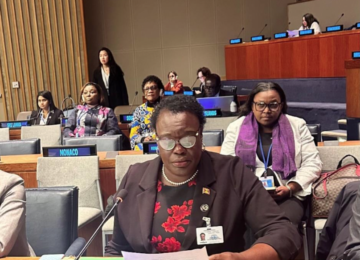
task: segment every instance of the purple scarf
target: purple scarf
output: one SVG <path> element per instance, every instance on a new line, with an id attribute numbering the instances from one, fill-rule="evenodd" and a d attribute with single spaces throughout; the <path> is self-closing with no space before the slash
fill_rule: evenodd
<path id="1" fill-rule="evenodd" d="M 295 162 L 295 148 L 294 135 L 289 121 L 284 114 L 280 114 L 279 118 L 276 124 L 274 125 L 272 133 L 272 169 L 281 175 L 282 179 L 289 179 L 294 176 L 297 170 Z M 256 153 L 258 140 L 258 132 L 259 134 L 258 124 L 252 112 L 246 116 L 240 129 L 235 149 L 236 155 L 242 159 L 245 165 L 255 170 Z"/>

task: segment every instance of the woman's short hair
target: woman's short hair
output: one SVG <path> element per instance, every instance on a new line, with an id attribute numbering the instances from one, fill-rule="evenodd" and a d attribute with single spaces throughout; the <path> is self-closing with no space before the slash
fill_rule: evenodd
<path id="1" fill-rule="evenodd" d="M 177 75 L 178 74 L 174 71 L 170 71 L 167 76 L 169 79 L 169 76 L 172 72 L 176 77 Z"/>
<path id="2" fill-rule="evenodd" d="M 255 95 L 261 92 L 272 90 L 275 90 L 279 95 L 281 100 L 280 100 L 283 105 L 282 106 L 282 113 L 285 114 L 287 113 L 287 105 L 286 96 L 282 88 L 277 83 L 271 82 L 261 82 L 256 85 L 256 86 L 250 93 L 247 100 L 244 105 L 243 104 L 240 108 L 240 117 L 248 115 L 252 110 L 252 107 Z"/>
<path id="3" fill-rule="evenodd" d="M 162 99 L 160 103 L 156 106 L 151 118 L 151 128 L 156 131 L 156 124 L 161 111 L 166 110 L 170 111 L 171 113 L 176 114 L 186 112 L 192 114 L 198 118 L 199 123 L 201 132 L 206 122 L 203 108 L 196 99 L 195 97 L 184 95 L 175 95 L 171 96 Z"/>
<path id="4" fill-rule="evenodd" d="M 198 69 L 197 72 L 197 76 L 199 72 L 202 72 L 202 75 L 205 77 L 209 76 L 211 73 L 210 69 L 206 67 L 202 67 Z"/>
<path id="5" fill-rule="evenodd" d="M 310 13 L 306 13 L 303 17 L 304 17 L 307 24 L 307 28 L 308 27 L 310 28 L 313 22 L 317 22 L 319 24 L 318 20 Z"/>
<path id="6" fill-rule="evenodd" d="M 106 51 L 108 55 L 108 64 L 107 64 L 110 68 L 113 67 L 118 67 L 120 69 L 121 75 L 125 76 L 124 75 L 124 73 L 121 68 L 116 62 L 112 53 L 113 52 L 109 51 L 111 50 L 105 47 L 103 47 L 98 51 L 98 58 L 99 56 L 100 56 L 100 52 L 102 51 Z M 99 58 L 97 59 L 99 60 L 98 67 L 101 67 L 102 65 L 102 64 L 99 59 Z"/>
<path id="7" fill-rule="evenodd" d="M 157 86 L 159 90 L 163 89 L 164 91 L 164 87 L 162 82 L 158 77 L 153 75 L 150 75 L 148 76 L 143 80 L 142 85 L 142 90 L 144 93 L 144 87 L 146 83 L 150 82 L 154 82 Z"/>
<path id="8" fill-rule="evenodd" d="M 81 97 L 80 98 L 80 103 L 83 103 L 82 97 L 84 90 L 87 86 L 94 86 L 97 90 L 98 93 L 100 97 L 99 101 L 99 105 L 104 106 L 106 105 L 105 102 L 104 94 L 100 85 L 96 83 L 92 82 L 90 82 L 86 83 L 81 89 L 80 94 Z"/>
<path id="9" fill-rule="evenodd" d="M 57 108 L 54 103 L 53 99 L 52 94 L 51 92 L 47 90 L 42 90 L 44 91 L 40 91 L 37 96 L 37 108 L 40 109 L 40 108 L 38 104 L 38 98 L 41 96 L 48 100 L 49 102 L 49 104 L 50 110 L 54 110 L 57 109 Z"/>

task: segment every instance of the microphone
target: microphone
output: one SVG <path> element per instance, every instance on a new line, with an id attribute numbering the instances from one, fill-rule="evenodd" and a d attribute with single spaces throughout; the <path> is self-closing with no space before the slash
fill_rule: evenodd
<path id="1" fill-rule="evenodd" d="M 335 25 L 337 25 L 340 20 L 341 20 L 344 15 L 344 14 L 343 12 L 336 22 Z"/>
<path id="2" fill-rule="evenodd" d="M 197 76 L 194 82 L 191 87 L 192 91 L 193 89 L 193 88 L 198 79 L 198 78 Z"/>
<path id="3" fill-rule="evenodd" d="M 236 38 L 239 38 L 242 33 L 243 32 L 245 28 L 243 27 L 240 32 Z"/>
<path id="4" fill-rule="evenodd" d="M 104 224 L 106 222 L 113 211 L 119 203 L 119 202 L 123 202 L 123 201 L 126 197 L 128 193 L 129 192 L 125 189 L 122 189 L 118 194 L 118 195 L 114 204 L 108 213 L 95 231 L 78 255 L 79 256 L 76 256 L 75 260 L 79 260 L 81 256 L 82 256 L 89 246 L 94 239 L 97 234 Z"/>
<path id="5" fill-rule="evenodd" d="M 41 108 L 40 110 L 39 108 L 37 115 L 35 117 L 31 117 L 27 120 L 35 122 L 32 124 L 35 125 L 36 125 L 36 121 L 40 115 Z"/>
<path id="6" fill-rule="evenodd" d="M 129 112 L 129 114 L 132 113 L 132 109 L 133 109 L 134 102 L 138 94 L 138 91 L 136 91 L 135 94 L 134 98 L 133 98 Z"/>
<path id="7" fill-rule="evenodd" d="M 267 22 L 258 34 L 258 35 L 262 35 L 261 34 L 266 27 L 267 27 Z"/>
<path id="8" fill-rule="evenodd" d="M 75 102 L 73 98 L 72 98 L 70 94 L 67 96 L 69 97 L 65 97 L 62 102 L 61 106 L 61 110 L 64 111 L 64 102 L 65 104 L 66 105 L 66 99 L 67 100 L 69 99 L 70 100 L 72 104 L 71 105 L 72 107 L 70 108 L 72 108 L 75 108 Z M 68 107 L 67 105 L 65 108 L 65 110 L 69 110 L 70 109 L 69 105 Z M 68 112 L 66 117 L 70 116 L 69 115 Z"/>

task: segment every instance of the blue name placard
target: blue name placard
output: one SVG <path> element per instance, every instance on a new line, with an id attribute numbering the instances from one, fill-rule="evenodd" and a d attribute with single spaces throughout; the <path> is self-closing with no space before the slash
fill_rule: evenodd
<path id="1" fill-rule="evenodd" d="M 359 21 L 356 25 L 356 28 L 359 29 L 360 29 L 360 23 Z"/>
<path id="2" fill-rule="evenodd" d="M 326 27 L 326 32 L 333 32 L 342 31 L 343 29 L 343 25 L 337 25 L 333 26 L 330 26 Z"/>
<path id="3" fill-rule="evenodd" d="M 274 39 L 277 39 L 288 38 L 288 33 L 286 32 L 280 32 L 282 33 L 278 33 L 274 34 Z"/>
<path id="4" fill-rule="evenodd" d="M 90 156 L 97 155 L 96 150 L 96 145 L 80 145 L 78 146 L 63 146 L 43 147 L 43 156 L 46 157 L 71 157 L 86 156 Z"/>
<path id="5" fill-rule="evenodd" d="M 120 117 L 120 122 L 124 123 L 128 123 L 133 121 L 133 114 L 121 114 Z"/>
<path id="6" fill-rule="evenodd" d="M 183 93 L 184 95 L 193 96 L 194 92 L 193 94 L 193 91 L 184 91 Z"/>
<path id="7" fill-rule="evenodd" d="M 355 59 L 360 59 L 360 51 L 354 51 L 356 52 L 352 52 L 352 58 Z"/>
<path id="8" fill-rule="evenodd" d="M 61 124 L 64 126 L 65 126 L 68 120 L 68 118 L 62 118 L 62 120 Z"/>
<path id="9" fill-rule="evenodd" d="M 174 95 L 174 92 L 172 91 L 165 91 L 164 94 L 166 96 L 170 96 Z"/>
<path id="10" fill-rule="evenodd" d="M 312 35 L 314 34 L 314 29 L 308 29 L 306 30 L 300 30 L 299 32 L 299 36 Z"/>
<path id="11" fill-rule="evenodd" d="M 143 145 L 143 154 L 156 154 L 158 150 L 158 146 L 156 141 L 153 141 L 149 142 L 144 142 Z"/>
<path id="12" fill-rule="evenodd" d="M 221 110 L 219 109 L 207 109 L 205 110 L 204 111 L 204 116 L 207 117 L 218 117 L 222 115 L 221 112 Z"/>
<path id="13" fill-rule="evenodd" d="M 10 128 L 12 129 L 17 128 L 21 128 L 23 126 L 28 126 L 30 125 L 30 121 L 8 121 L 6 122 L 1 122 L 0 124 L 2 129 L 3 128 Z"/>
<path id="14" fill-rule="evenodd" d="M 265 40 L 264 39 L 264 35 L 260 35 L 256 36 L 252 36 L 251 39 L 252 42 L 261 41 Z"/>
<path id="15" fill-rule="evenodd" d="M 234 39 L 230 39 L 229 42 L 231 44 L 238 44 L 242 43 L 242 38 L 236 38 Z"/>

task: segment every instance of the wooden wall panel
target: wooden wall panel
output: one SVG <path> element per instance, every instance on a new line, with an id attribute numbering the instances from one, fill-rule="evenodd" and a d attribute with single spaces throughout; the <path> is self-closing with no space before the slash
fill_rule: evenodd
<path id="1" fill-rule="evenodd" d="M 229 45 L 225 46 L 225 53 L 226 75 L 227 80 L 260 79 L 293 78 L 326 77 L 345 77 L 345 71 L 344 64 L 345 60 L 351 59 L 352 52 L 359 49 L 360 35 L 360 30 L 346 31 L 335 33 L 284 39 L 265 42 L 247 43 L 236 45 Z"/>
<path id="2" fill-rule="evenodd" d="M 70 94 L 77 101 L 80 88 L 88 79 L 86 49 L 82 0 L 15 0 L 11 1 L 0 0 L 0 90 L 4 100 L 5 120 L 14 120 L 19 112 L 36 109 L 36 94 L 42 90 L 51 90 L 55 104 L 60 109 L 62 100 Z M 20 89 L 12 89 L 12 81 L 19 81 Z"/>

